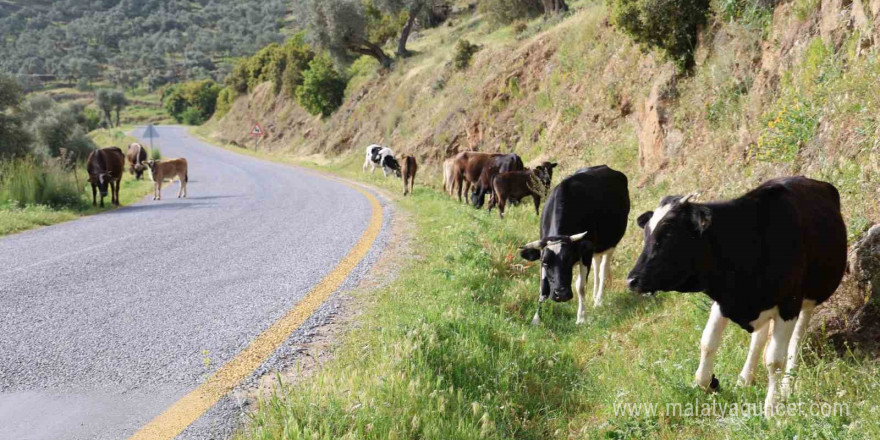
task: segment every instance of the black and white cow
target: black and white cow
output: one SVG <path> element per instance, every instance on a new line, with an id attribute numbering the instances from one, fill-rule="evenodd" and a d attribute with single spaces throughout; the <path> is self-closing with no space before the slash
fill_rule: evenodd
<path id="1" fill-rule="evenodd" d="M 541 239 L 527 244 L 520 249 L 522 258 L 530 261 L 541 260 L 541 277 L 538 307 L 532 322 L 538 324 L 541 305 L 548 297 L 559 303 L 573 299 L 571 284 L 574 266 L 579 266 L 576 288 L 579 302 L 576 323 L 583 323 L 585 305 L 584 290 L 591 263 L 594 271 L 593 306 L 601 305 L 610 260 L 615 248 L 625 233 L 630 206 L 627 177 L 622 173 L 603 165 L 582 169 L 565 179 L 552 191 L 545 204 L 541 219 Z"/>
<path id="2" fill-rule="evenodd" d="M 765 415 L 772 416 L 775 410 L 777 385 L 782 377 L 781 394 L 785 398 L 790 391 L 791 372 L 796 366 L 798 345 L 805 332 L 815 306 L 827 300 L 838 287 L 846 267 L 846 229 L 841 215 L 838 191 L 831 184 L 801 177 L 791 177 L 768 181 L 742 196 L 729 201 L 703 204 L 693 202 L 690 197 L 664 197 L 656 211 L 642 214 L 637 222 L 645 231 L 644 249 L 626 280 L 631 290 L 642 293 L 661 291 L 704 292 L 714 301 L 701 341 L 701 361 L 695 376 L 696 384 L 710 392 L 718 388 L 718 382 L 713 373 L 714 358 L 728 321 L 732 321 L 752 334 L 748 357 L 739 378 L 740 384 L 751 385 L 754 381 L 754 370 L 769 333 L 769 322 L 773 321 L 773 335 L 764 353 L 764 362 L 769 374 L 768 390 L 764 407 Z"/>
<path id="3" fill-rule="evenodd" d="M 380 146 L 375 144 L 367 146 L 366 150 L 365 161 L 362 167 L 364 173 L 366 171 L 368 166 L 371 167 L 371 174 L 375 169 L 376 165 L 379 165 L 379 158 L 378 153 L 384 148 Z"/>

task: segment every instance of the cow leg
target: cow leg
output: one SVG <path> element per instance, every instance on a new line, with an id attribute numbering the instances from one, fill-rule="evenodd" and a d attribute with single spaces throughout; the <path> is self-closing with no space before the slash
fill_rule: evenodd
<path id="1" fill-rule="evenodd" d="M 117 206 L 119 206 L 119 190 L 120 184 L 121 182 L 117 180 L 112 182 L 113 199 L 113 203 Z"/>
<path id="2" fill-rule="evenodd" d="M 595 307 L 596 298 L 598 297 L 599 283 L 599 276 L 600 272 L 599 268 L 599 264 L 601 256 L 600 254 L 593 254 L 591 262 L 591 267 L 593 274 L 593 290 L 592 295 L 594 302 Z"/>
<path id="3" fill-rule="evenodd" d="M 179 181 L 179 187 L 178 191 L 177 198 L 181 198 L 182 196 L 183 187 L 184 183 L 182 178 L 179 178 L 178 183 Z"/>
<path id="4" fill-rule="evenodd" d="M 155 184 L 154 199 L 155 200 L 161 200 L 161 181 L 157 181 Z"/>
<path id="5" fill-rule="evenodd" d="M 709 318 L 701 338 L 701 357 L 699 366 L 695 374 L 695 381 L 698 386 L 708 391 L 714 391 L 718 389 L 718 383 L 713 374 L 714 358 L 721 342 L 723 332 L 728 324 L 729 320 L 721 314 L 719 303 L 715 302 L 712 306 Z"/>
<path id="6" fill-rule="evenodd" d="M 93 204 L 93 206 L 96 206 L 97 202 L 97 194 L 96 187 L 93 183 L 92 185 Z"/>
<path id="7" fill-rule="evenodd" d="M 598 273 L 594 273 L 594 280 L 598 277 L 598 289 L 597 293 L 594 297 L 594 307 L 598 307 L 602 305 L 603 301 L 605 282 L 609 275 L 609 262 L 615 248 L 610 248 L 604 252 L 601 256 Z"/>
<path id="8" fill-rule="evenodd" d="M 768 383 L 767 394 L 764 405 L 764 413 L 766 417 L 772 417 L 775 412 L 775 406 L 777 402 L 776 395 L 777 386 L 785 368 L 786 356 L 789 347 L 789 343 L 796 324 L 796 319 L 785 321 L 778 316 L 774 319 L 772 336 L 764 355 L 764 359 L 768 374 Z"/>
<path id="9" fill-rule="evenodd" d="M 585 313 L 585 286 L 589 273 L 589 267 L 581 263 L 576 263 L 579 268 L 578 276 L 576 280 L 576 289 L 578 296 L 578 306 L 576 324 L 581 324 L 585 322 L 584 311 Z"/>
<path id="10" fill-rule="evenodd" d="M 500 218 L 504 219 L 503 218 L 504 211 L 506 206 L 507 199 L 505 198 L 500 198 L 498 204 L 499 214 Z"/>
<path id="11" fill-rule="evenodd" d="M 787 399 L 792 391 L 793 372 L 797 367 L 800 342 L 805 334 L 813 313 L 815 306 L 815 301 L 809 300 L 804 300 L 801 311 L 797 319 L 793 334 L 789 344 L 784 378 L 783 379 L 781 389 L 783 399 Z"/>
<path id="12" fill-rule="evenodd" d="M 754 370 L 757 365 L 761 355 L 761 351 L 766 345 L 767 338 L 769 333 L 769 322 L 765 322 L 761 327 L 756 329 L 751 335 L 751 341 L 747 358 L 743 368 L 738 378 L 738 384 L 741 386 L 750 386 L 754 384 Z"/>
<path id="13" fill-rule="evenodd" d="M 535 194 L 532 195 L 534 205 L 536 212 L 536 216 L 537 214 L 540 218 L 540 201 L 541 199 L 539 195 Z"/>

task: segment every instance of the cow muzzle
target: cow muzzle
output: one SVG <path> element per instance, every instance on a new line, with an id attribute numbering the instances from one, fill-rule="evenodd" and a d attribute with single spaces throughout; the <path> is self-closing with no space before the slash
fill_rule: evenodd
<path id="1" fill-rule="evenodd" d="M 551 297 L 552 300 L 556 302 L 567 302 L 573 298 L 573 294 L 570 288 L 558 288 L 553 290 Z"/>

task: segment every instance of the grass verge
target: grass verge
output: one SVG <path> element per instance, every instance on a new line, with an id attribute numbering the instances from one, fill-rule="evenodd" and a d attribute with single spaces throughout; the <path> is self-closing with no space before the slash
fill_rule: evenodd
<path id="1" fill-rule="evenodd" d="M 39 205 L 30 205 L 24 206 L 4 200 L 0 200 L 0 236 L 19 232 L 37 227 L 50 225 L 74 219 L 82 216 L 95 214 L 115 208 L 110 203 L 109 193 L 105 200 L 105 208 L 92 206 L 91 186 L 87 182 L 88 177 L 84 162 L 77 167 L 76 176 L 65 176 L 75 181 L 76 188 L 80 188 L 80 202 L 61 207 L 54 207 Z M 153 189 L 153 184 L 146 175 L 143 180 L 138 181 L 126 171 L 123 175 L 120 191 L 120 204 L 124 206 L 137 202 L 149 193 Z M 126 133 L 131 127 L 118 129 L 100 129 L 89 133 L 92 140 L 101 148 L 112 146 L 119 146 L 124 152 L 129 143 L 137 141 Z"/>
<path id="2" fill-rule="evenodd" d="M 542 310 L 542 326 L 529 325 L 537 294 L 538 268 L 519 259 L 515 247 L 538 236 L 537 218 L 529 205 L 511 208 L 506 219 L 457 204 L 438 191 L 418 185 L 413 196 L 396 200 L 397 206 L 410 212 L 416 225 L 416 258 L 404 267 L 393 284 L 371 294 L 375 300 L 362 318 L 364 324 L 346 336 L 334 359 L 311 379 L 292 386 L 281 385 L 272 397 L 260 400 L 248 423 L 235 437 L 245 439 L 572 438 L 879 438 L 880 422 L 874 415 L 880 402 L 878 367 L 871 354 L 851 351 L 840 357 L 821 336 L 813 333 L 804 347 L 793 402 L 802 406 L 798 414 L 767 420 L 747 405 L 763 402 L 767 374 L 759 366 L 757 386 L 740 388 L 733 385 L 746 356 L 749 335 L 731 325 L 716 359 L 716 373 L 722 383 L 722 391 L 710 396 L 690 385 L 699 359 L 699 339 L 710 305 L 704 296 L 665 293 L 655 298 L 636 297 L 625 291 L 622 281 L 641 245 L 632 223 L 611 267 L 615 280 L 606 291 L 606 306 L 589 310 L 586 324 L 574 325 L 576 304 L 552 304 Z M 355 155 L 331 164 L 299 163 L 394 191 L 402 191 L 400 180 L 360 173 L 360 158 Z M 826 416 L 811 414 L 814 403 L 818 411 L 836 403 L 843 415 Z M 289 157 L 269 156 L 290 163 Z M 687 416 L 688 404 L 697 414 Z M 677 404 L 680 414 L 670 414 Z"/>

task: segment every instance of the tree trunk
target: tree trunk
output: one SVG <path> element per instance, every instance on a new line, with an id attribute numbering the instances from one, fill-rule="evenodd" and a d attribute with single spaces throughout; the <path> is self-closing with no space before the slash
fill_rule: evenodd
<path id="1" fill-rule="evenodd" d="M 409 13 L 408 18 L 401 32 L 398 43 L 397 52 L 397 58 L 403 58 L 409 56 L 410 52 L 405 48 L 417 16 L 421 9 L 421 3 L 413 6 Z"/>
<path id="2" fill-rule="evenodd" d="M 556 14 L 566 12 L 570 9 L 564 0 L 542 0 L 544 8 L 545 15 Z"/>
<path id="3" fill-rule="evenodd" d="M 119 127 L 120 125 L 120 109 L 116 109 L 116 127 Z"/>
<path id="4" fill-rule="evenodd" d="M 363 40 L 356 42 L 351 42 L 346 45 L 348 50 L 363 55 L 371 56 L 378 60 L 384 68 L 390 68 L 393 61 L 378 45 L 365 40 Z"/>

